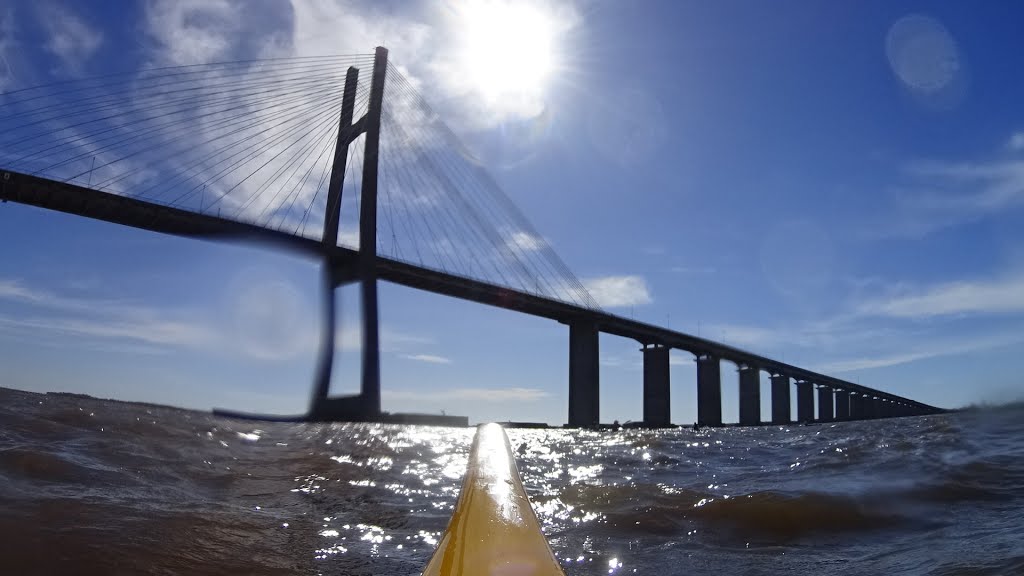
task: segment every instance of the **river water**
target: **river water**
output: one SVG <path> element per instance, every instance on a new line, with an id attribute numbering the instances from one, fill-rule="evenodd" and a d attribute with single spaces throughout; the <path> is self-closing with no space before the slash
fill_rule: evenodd
<path id="1" fill-rule="evenodd" d="M 523 446 L 517 464 L 550 543 L 568 575 L 625 574 L 918 574 L 941 575 L 1024 574 L 1024 406 L 1016 405 L 937 416 L 815 426 L 642 431 L 508 430 L 513 447 Z M 0 574 L 417 575 L 429 557 L 456 501 L 473 430 L 381 425 L 256 423 L 222 419 L 203 412 L 0 389 Z"/>

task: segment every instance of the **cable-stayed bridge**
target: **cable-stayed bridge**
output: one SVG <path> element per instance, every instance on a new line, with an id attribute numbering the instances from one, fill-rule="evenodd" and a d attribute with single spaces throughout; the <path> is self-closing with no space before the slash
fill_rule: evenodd
<path id="1" fill-rule="evenodd" d="M 721 425 L 721 360 L 733 362 L 739 370 L 740 424 L 761 424 L 760 372 L 771 374 L 771 422 L 851 420 L 927 414 L 941 411 L 926 404 L 815 372 L 706 339 L 606 313 L 486 171 L 461 144 L 401 71 L 388 62 L 385 48 L 371 55 L 292 58 L 172 67 L 58 83 L 6 93 L 0 100 L 0 199 L 173 235 L 218 240 L 260 242 L 310 255 L 322 261 L 324 321 L 309 418 L 317 420 L 371 420 L 381 417 L 377 287 L 383 281 L 555 320 L 569 326 L 569 425 L 596 426 L 599 416 L 598 334 L 603 332 L 636 340 L 643 348 L 643 421 L 650 426 L 669 425 L 669 350 L 689 350 L 696 357 L 698 421 L 703 425 Z M 361 294 L 362 374 L 359 395 L 333 398 L 329 393 L 337 318 L 335 289 L 355 282 Z M 791 393 L 795 383 L 797 412 L 791 415 Z"/>

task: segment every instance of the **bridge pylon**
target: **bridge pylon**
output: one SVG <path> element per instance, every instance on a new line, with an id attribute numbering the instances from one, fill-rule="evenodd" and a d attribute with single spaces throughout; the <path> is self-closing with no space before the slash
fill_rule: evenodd
<path id="1" fill-rule="evenodd" d="M 378 286 L 376 269 L 378 161 L 381 119 L 388 53 L 387 48 L 377 47 L 375 54 L 368 107 L 364 116 L 353 122 L 359 71 L 354 66 L 347 69 L 335 153 L 330 176 L 322 240 L 323 256 L 321 267 L 323 306 L 323 319 L 318 361 L 308 419 L 325 421 L 346 420 L 352 421 L 376 419 L 381 413 L 379 327 Z M 362 368 L 360 394 L 332 398 L 329 393 L 334 360 L 337 317 L 336 288 L 352 283 L 360 283 L 362 325 L 361 336 Z M 360 199 L 358 259 L 354 262 L 339 262 L 332 258 L 338 242 L 341 206 L 349 145 L 365 133 Z"/>

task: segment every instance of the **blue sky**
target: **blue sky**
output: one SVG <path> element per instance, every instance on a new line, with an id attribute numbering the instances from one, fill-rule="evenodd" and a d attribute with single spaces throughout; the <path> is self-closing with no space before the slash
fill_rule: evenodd
<path id="1" fill-rule="evenodd" d="M 1010 3 L 898 2 L 843 4 L 813 2 L 534 2 L 529 11 L 544 16 L 545 50 L 555 54 L 549 74 L 533 87 L 508 86 L 465 61 L 466 11 L 481 4 L 501 13 L 502 3 L 367 3 L 333 0 L 264 2 L 167 0 L 124 5 L 105 2 L 6 3 L 0 10 L 0 85 L 4 90 L 149 66 L 239 59 L 274 54 L 309 55 L 368 52 L 382 42 L 427 98 L 477 154 L 542 235 L 610 311 L 706 336 L 942 407 L 1020 398 L 1020 352 L 1024 347 L 1024 85 L 1018 72 L 1020 8 Z M 35 390 L 63 390 L 202 408 L 214 406 L 289 413 L 305 410 L 312 378 L 317 330 L 316 263 L 262 250 L 172 238 L 5 203 L 0 209 L 0 385 Z M 567 413 L 568 329 L 556 323 L 391 286 L 381 287 L 384 409 L 466 413 L 473 419 L 564 421 Z M 602 335 L 602 420 L 641 418 L 641 359 L 637 343 Z M 356 389 L 355 293 L 341 292 L 345 310 L 334 393 Z M 694 366 L 689 353 L 673 353 L 673 420 L 694 421 Z M 736 374 L 723 365 L 724 416 L 736 421 Z M 537 42 L 505 48 L 536 59 Z M 507 36 L 522 44 L 536 29 Z"/>

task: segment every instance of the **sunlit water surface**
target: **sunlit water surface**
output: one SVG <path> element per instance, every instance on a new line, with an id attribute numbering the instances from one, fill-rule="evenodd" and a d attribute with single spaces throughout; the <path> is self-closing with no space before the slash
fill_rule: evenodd
<path id="1" fill-rule="evenodd" d="M 552 430 L 509 430 L 513 447 L 526 443 L 517 463 L 549 541 L 568 575 L 613 574 L 1024 574 L 1024 408 L 1018 406 L 931 417 L 830 425 L 744 429 L 595 432 Z M 240 574 L 417 575 L 431 554 L 457 497 L 473 430 L 400 426 L 267 424 L 220 419 L 203 413 L 86 399 L 0 390 L 0 574 Z"/>

